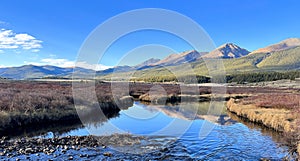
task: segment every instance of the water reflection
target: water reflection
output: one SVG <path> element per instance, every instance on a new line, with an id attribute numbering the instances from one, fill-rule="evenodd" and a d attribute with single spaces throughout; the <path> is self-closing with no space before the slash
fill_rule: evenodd
<path id="1" fill-rule="evenodd" d="M 33 137 L 37 136 L 46 137 L 53 137 L 60 136 L 67 132 L 78 129 L 83 128 L 83 126 L 79 120 L 78 120 L 70 122 L 71 121 L 67 121 L 48 124 L 43 124 L 31 126 L 27 126 L 15 128 L 10 130 L 3 131 L 1 134 L 1 136 L 9 136 L 10 138 L 27 137 Z"/>
<path id="2" fill-rule="evenodd" d="M 191 102 L 189 103 L 187 102 L 179 104 L 156 105 L 153 105 L 147 102 L 142 102 L 142 104 L 147 105 L 143 108 L 149 111 L 156 112 L 161 112 L 171 117 L 186 120 L 197 120 L 199 119 L 209 121 L 216 124 L 221 125 L 228 125 L 236 123 L 237 121 L 232 119 L 228 116 L 224 105 L 226 103 L 224 102 L 219 102 L 215 103 L 213 107 L 210 107 L 210 102 L 204 102 L 200 103 L 196 102 Z M 210 114 L 208 113 L 215 113 L 213 112 L 209 112 L 209 107 L 211 111 L 218 110 L 218 111 L 222 111 L 220 115 L 216 115 Z M 222 108 L 221 110 L 216 108 Z"/>

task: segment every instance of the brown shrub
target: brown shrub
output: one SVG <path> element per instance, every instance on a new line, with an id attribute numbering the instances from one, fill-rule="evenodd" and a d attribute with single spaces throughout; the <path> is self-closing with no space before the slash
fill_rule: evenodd
<path id="1" fill-rule="evenodd" d="M 290 109 L 295 110 L 299 109 L 299 106 L 300 94 L 288 93 L 269 93 L 265 94 L 261 94 L 243 99 L 242 103 L 245 104 L 254 104 L 258 107 L 269 108 L 282 108 L 292 110 Z"/>

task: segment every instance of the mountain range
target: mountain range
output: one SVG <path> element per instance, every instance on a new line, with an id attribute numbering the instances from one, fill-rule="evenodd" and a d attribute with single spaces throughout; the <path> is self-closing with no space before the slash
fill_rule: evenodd
<path id="1" fill-rule="evenodd" d="M 300 38 L 290 38 L 263 48 L 255 50 L 251 52 L 232 43 L 227 43 L 209 52 L 201 52 L 194 50 L 187 51 L 177 54 L 172 54 L 161 60 L 153 58 L 134 66 L 118 66 L 100 71 L 94 71 L 94 70 L 76 67 L 76 76 L 84 78 L 85 75 L 92 74 L 96 72 L 96 76 L 100 78 L 108 78 L 112 73 L 120 75 L 135 71 L 135 76 L 140 77 L 147 75 L 166 75 L 169 73 L 165 67 L 168 66 L 169 69 L 179 71 L 186 75 L 185 69 L 187 69 L 187 65 L 191 65 L 196 74 L 203 75 L 208 75 L 208 72 L 206 68 L 205 60 L 218 58 L 223 60 L 223 63 L 227 73 L 250 72 L 267 71 L 290 70 L 298 70 L 300 67 Z M 0 77 L 4 78 L 21 79 L 39 78 L 48 77 L 64 77 L 71 78 L 74 70 L 74 68 L 64 68 L 48 65 L 44 66 L 24 65 L 25 66 L 15 67 L 0 68 Z"/>
<path id="2" fill-rule="evenodd" d="M 23 65 L 25 66 L 16 67 L 0 68 L 0 77 L 4 78 L 19 79 L 28 79 L 35 78 L 54 77 L 67 77 L 71 78 L 74 70 L 74 68 L 62 68 L 60 67 L 47 65 L 43 66 L 27 65 Z M 83 77 L 88 74 L 94 73 L 95 71 L 88 69 L 76 67 L 75 70 L 77 72 L 76 75 Z"/>

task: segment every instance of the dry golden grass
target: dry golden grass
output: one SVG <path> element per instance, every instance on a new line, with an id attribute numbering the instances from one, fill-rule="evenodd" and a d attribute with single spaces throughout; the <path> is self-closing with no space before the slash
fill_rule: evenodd
<path id="1" fill-rule="evenodd" d="M 252 104 L 245 104 L 247 105 L 240 104 L 233 99 L 230 99 L 227 104 L 227 109 L 232 112 L 237 114 L 239 116 L 249 119 L 250 121 L 262 124 L 277 131 L 288 132 L 292 132 L 294 124 L 296 124 L 296 116 L 292 114 L 290 110 L 284 109 L 264 108 L 262 108 L 258 107 Z"/>
<path id="2" fill-rule="evenodd" d="M 300 154 L 300 144 L 298 144 L 297 149 L 298 154 Z"/>

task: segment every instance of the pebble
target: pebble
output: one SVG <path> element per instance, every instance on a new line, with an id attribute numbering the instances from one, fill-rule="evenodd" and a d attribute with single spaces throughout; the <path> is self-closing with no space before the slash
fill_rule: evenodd
<path id="1" fill-rule="evenodd" d="M 51 153 L 53 153 L 57 150 L 53 149 L 50 149 L 49 152 Z"/>
<path id="2" fill-rule="evenodd" d="M 104 152 L 103 155 L 109 157 L 113 156 L 112 155 L 112 153 L 108 152 Z"/>
<path id="3" fill-rule="evenodd" d="M 64 147 L 65 150 L 68 150 L 68 146 L 66 144 Z"/>
<path id="4" fill-rule="evenodd" d="M 22 138 L 10 140 L 6 139 L 9 137 L 4 137 L 0 138 L 1 147 L 0 152 L 0 156 L 4 156 L 11 157 L 16 155 L 22 155 L 35 154 L 38 158 L 42 152 L 48 155 L 53 155 L 58 148 L 60 152 L 65 154 L 70 148 L 76 150 L 80 151 L 82 147 L 92 150 L 99 150 L 102 148 L 107 148 L 105 145 L 107 140 L 111 140 L 111 137 L 115 137 L 115 140 L 119 138 L 117 135 L 115 136 L 70 136 L 62 138 Z M 125 137 L 131 142 L 135 142 L 137 138 L 130 135 L 123 134 L 125 135 L 121 137 Z M 103 153 L 104 157 L 105 156 L 111 157 L 113 153 L 107 152 Z M 90 157 L 88 154 L 84 154 L 79 157 Z M 27 161 L 31 157 L 26 156 Z M 73 159 L 73 156 L 68 157 Z M 100 140 L 103 141 L 105 142 L 100 142 Z"/>
<path id="5" fill-rule="evenodd" d="M 0 139 L 3 140 L 9 140 L 9 137 L 8 136 L 4 136 Z"/>
<path id="6" fill-rule="evenodd" d="M 14 155 L 11 153 L 6 154 L 7 157 L 12 157 Z"/>
<path id="7" fill-rule="evenodd" d="M 168 148 L 164 148 L 159 151 L 164 152 L 168 151 Z"/>
<path id="8" fill-rule="evenodd" d="M 32 148 L 26 148 L 25 151 L 25 153 L 30 154 L 34 151 L 33 150 Z"/>
<path id="9" fill-rule="evenodd" d="M 11 146 L 7 149 L 10 151 L 14 150 L 15 149 Z"/>

